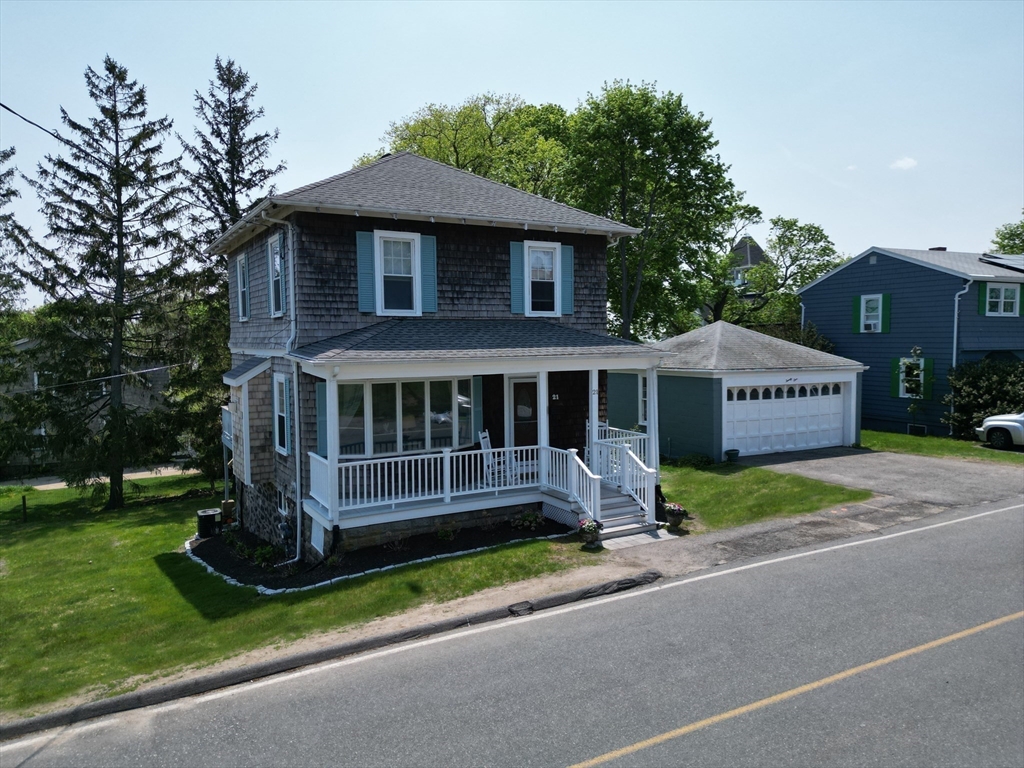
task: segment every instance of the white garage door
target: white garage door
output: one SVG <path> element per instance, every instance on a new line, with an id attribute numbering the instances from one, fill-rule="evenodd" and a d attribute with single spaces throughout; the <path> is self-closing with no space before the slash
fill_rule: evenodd
<path id="1" fill-rule="evenodd" d="M 843 417 L 846 383 L 821 383 L 823 384 L 768 386 L 743 386 L 729 387 L 726 392 L 724 432 L 723 441 L 725 449 L 736 448 L 744 455 L 841 445 L 843 440 Z"/>

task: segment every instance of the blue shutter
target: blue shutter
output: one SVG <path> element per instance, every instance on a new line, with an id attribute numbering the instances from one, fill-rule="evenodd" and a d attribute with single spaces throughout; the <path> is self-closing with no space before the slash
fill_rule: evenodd
<path id="1" fill-rule="evenodd" d="M 561 245 L 561 315 L 569 315 L 573 314 L 574 275 L 573 271 L 574 261 L 574 247 L 567 245 Z"/>
<path id="2" fill-rule="evenodd" d="M 325 458 L 327 457 L 327 397 L 326 382 L 321 381 L 316 383 L 316 413 L 317 435 L 317 454 Z"/>
<path id="3" fill-rule="evenodd" d="M 421 278 L 422 300 L 422 313 L 437 313 L 437 289 L 436 236 L 421 236 Z"/>
<path id="4" fill-rule="evenodd" d="M 289 273 L 287 268 L 289 255 L 286 252 L 285 247 L 286 243 L 285 238 L 285 234 L 282 230 L 279 234 L 279 244 L 280 263 L 282 278 L 282 312 L 288 313 L 288 305 Z"/>
<path id="5" fill-rule="evenodd" d="M 472 429 L 471 438 L 474 444 L 479 441 L 479 433 L 483 428 L 482 405 L 483 407 L 482 384 L 482 376 L 474 376 L 472 379 Z"/>
<path id="6" fill-rule="evenodd" d="M 511 294 L 511 314 L 525 314 L 524 303 L 524 275 L 525 271 L 524 256 L 524 244 L 520 242 L 510 242 L 510 272 Z"/>
<path id="7" fill-rule="evenodd" d="M 372 232 L 356 232 L 357 273 L 358 277 L 358 306 L 359 312 L 370 313 L 376 313 L 375 288 L 375 277 L 374 270 L 375 264 Z"/>
<path id="8" fill-rule="evenodd" d="M 292 379 L 289 377 L 284 379 L 285 390 L 286 426 L 286 438 L 285 443 L 286 453 L 290 455 L 292 452 L 292 415 L 293 411 L 292 398 Z"/>

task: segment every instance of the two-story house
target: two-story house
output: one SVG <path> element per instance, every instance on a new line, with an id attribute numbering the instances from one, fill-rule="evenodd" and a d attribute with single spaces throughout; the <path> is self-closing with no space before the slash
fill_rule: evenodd
<path id="1" fill-rule="evenodd" d="M 943 249 L 917 250 L 872 247 L 799 290 L 805 321 L 813 322 L 819 332 L 835 344 L 835 353 L 870 366 L 863 376 L 862 427 L 902 432 L 915 430 L 932 434 L 948 434 L 949 429 L 940 419 L 948 409 L 941 401 L 949 391 L 948 370 L 959 363 L 988 357 L 1024 359 L 1024 303 L 1020 297 L 1024 281 L 1024 257 L 955 252 Z M 907 410 L 914 403 L 916 413 Z"/>
<path id="2" fill-rule="evenodd" d="M 237 499 L 244 526 L 266 540 L 291 545 L 306 558 L 451 525 L 469 526 L 506 516 L 528 504 L 569 525 L 585 515 L 603 521 L 608 529 L 644 529 L 652 524 L 656 454 L 647 459 L 647 436 L 606 428 L 607 370 L 653 371 L 662 353 L 606 334 L 606 247 L 636 229 L 404 152 L 263 201 L 212 245 L 213 252 L 229 255 L 232 369 L 223 378 L 230 387 L 230 431 Z"/>

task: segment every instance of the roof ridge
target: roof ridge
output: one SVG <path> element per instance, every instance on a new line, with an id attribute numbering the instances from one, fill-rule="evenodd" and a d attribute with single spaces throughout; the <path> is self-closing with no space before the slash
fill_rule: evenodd
<path id="1" fill-rule="evenodd" d="M 335 181 L 341 178 L 358 174 L 370 168 L 388 162 L 399 155 L 388 153 L 365 165 L 356 166 L 347 170 L 324 179 L 307 184 L 288 191 L 279 195 L 274 195 L 270 197 L 273 199 L 283 199 L 289 196 L 300 192 L 309 191 Z M 398 154 L 408 154 L 410 153 L 404 152 Z"/>

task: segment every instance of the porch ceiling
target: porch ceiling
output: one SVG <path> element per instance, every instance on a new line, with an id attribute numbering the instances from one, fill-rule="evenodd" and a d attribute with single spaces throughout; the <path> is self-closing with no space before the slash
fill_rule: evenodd
<path id="1" fill-rule="evenodd" d="M 536 360 L 558 361 L 558 368 L 570 370 L 590 367 L 598 361 L 624 368 L 643 368 L 656 365 L 664 353 L 647 346 L 542 320 L 443 320 L 403 318 L 389 320 L 300 348 L 291 355 L 304 363 L 318 366 L 341 365 L 440 363 L 487 363 L 515 360 Z"/>

